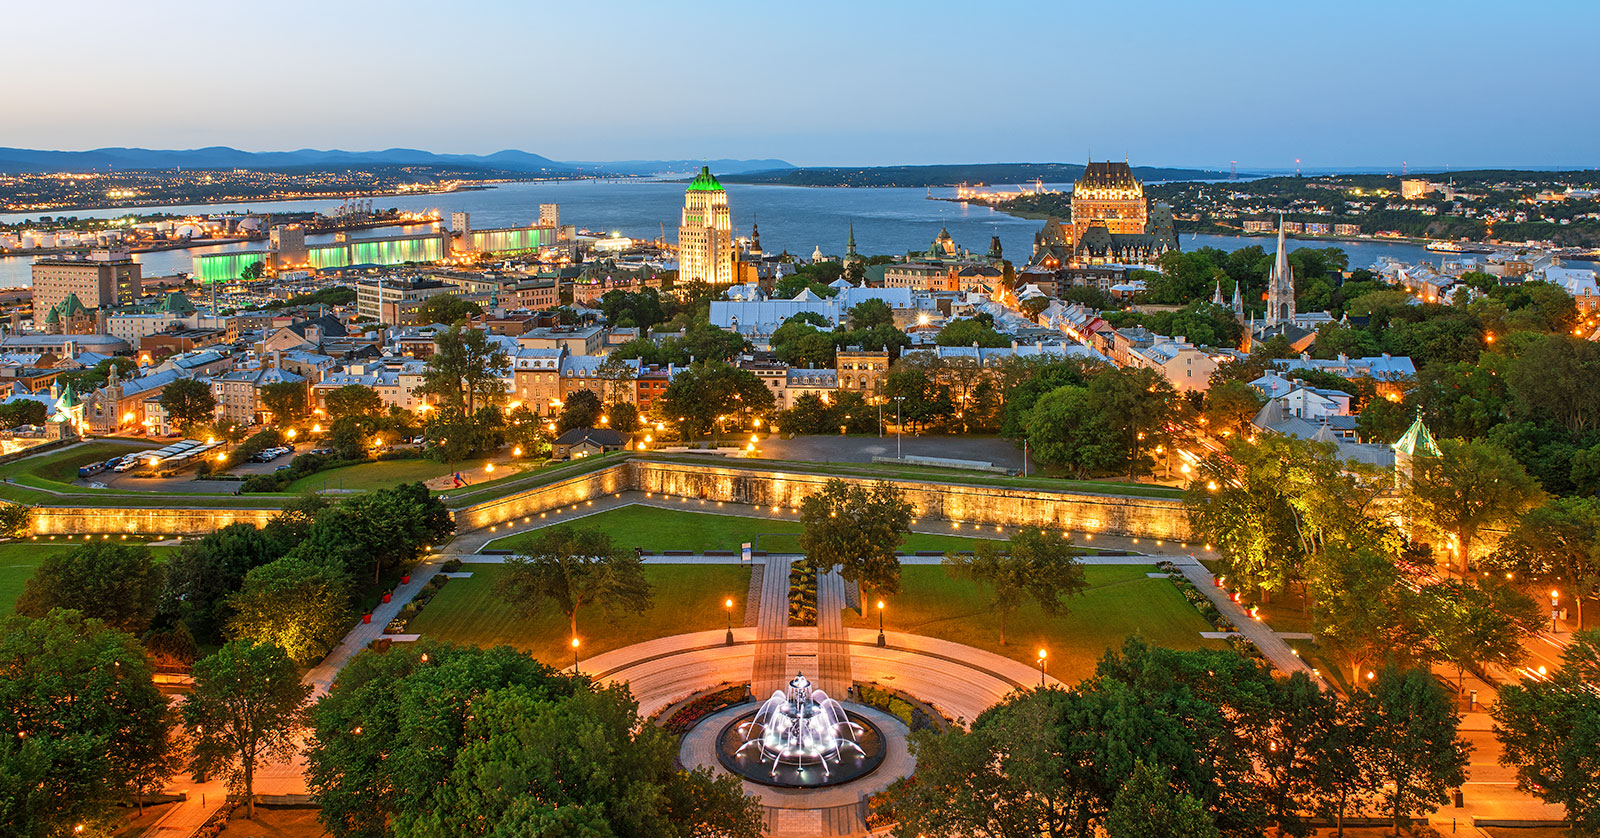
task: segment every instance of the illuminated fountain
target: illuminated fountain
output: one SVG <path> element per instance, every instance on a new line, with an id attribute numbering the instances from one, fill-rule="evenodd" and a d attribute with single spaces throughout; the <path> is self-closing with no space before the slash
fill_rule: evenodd
<path id="1" fill-rule="evenodd" d="M 789 787 L 813 787 L 851 781 L 873 771 L 882 761 L 884 753 L 882 734 L 866 719 L 848 714 L 842 704 L 814 686 L 800 673 L 789 684 L 787 693 L 778 689 L 754 713 L 731 721 L 719 736 L 718 758 L 726 769 L 758 783 Z"/>

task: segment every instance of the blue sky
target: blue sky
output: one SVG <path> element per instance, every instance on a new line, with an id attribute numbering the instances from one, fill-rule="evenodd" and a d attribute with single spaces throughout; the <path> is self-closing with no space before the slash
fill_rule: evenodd
<path id="1" fill-rule="evenodd" d="M 419 147 L 442 152 L 484 153 L 515 147 L 563 160 L 780 157 L 801 165 L 1073 160 L 1128 155 L 1135 163 L 1253 168 L 1372 166 L 1600 165 L 1600 77 L 1589 40 L 1600 21 L 1597 0 L 1244 2 L 1011 2 L 808 1 L 804 2 L 512 2 L 508 0 L 323 0 L 316 2 L 158 4 L 81 0 L 67 6 L 32 1 L 7 10 L 7 64 L 13 71 L 0 112 L 0 145 L 46 148 L 233 146 L 248 149 Z"/>

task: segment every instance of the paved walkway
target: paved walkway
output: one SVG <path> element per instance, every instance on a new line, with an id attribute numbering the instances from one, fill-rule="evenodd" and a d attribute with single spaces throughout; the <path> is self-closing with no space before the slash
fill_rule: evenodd
<path id="1" fill-rule="evenodd" d="M 1214 577 L 1206 567 L 1191 557 L 1168 557 L 1197 588 L 1210 598 L 1222 614 L 1235 624 L 1239 634 L 1252 642 L 1275 667 L 1286 674 L 1302 672 L 1326 688 L 1330 685 L 1313 671 L 1311 666 L 1297 655 L 1282 637 L 1263 622 L 1254 619 L 1222 589 L 1216 586 Z"/>
<path id="2" fill-rule="evenodd" d="M 846 607 L 846 582 L 835 569 L 819 576 L 818 593 L 818 662 L 815 679 L 818 686 L 830 696 L 842 700 L 847 696 L 853 683 L 850 649 L 846 643 L 847 637 L 843 623 L 843 612 Z"/>
<path id="3" fill-rule="evenodd" d="M 764 563 L 762 592 L 756 627 L 756 645 L 751 673 L 752 694 L 759 698 L 785 688 L 792 675 L 788 673 L 789 665 L 789 602 L 790 556 L 768 556 Z"/>

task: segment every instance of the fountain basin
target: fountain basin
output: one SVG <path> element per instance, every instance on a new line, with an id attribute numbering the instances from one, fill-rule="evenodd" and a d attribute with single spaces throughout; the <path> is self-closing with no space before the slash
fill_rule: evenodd
<path id="1" fill-rule="evenodd" d="M 797 761 L 774 759 L 771 752 L 748 746 L 750 726 L 760 711 L 753 709 L 740 713 L 722 727 L 716 738 L 716 755 L 721 766 L 732 774 L 755 783 L 780 788 L 819 788 L 847 783 L 869 775 L 883 764 L 887 750 L 884 735 L 877 726 L 863 715 L 845 709 L 849 722 L 857 729 L 853 741 L 858 748 L 842 748 L 835 754 Z"/>

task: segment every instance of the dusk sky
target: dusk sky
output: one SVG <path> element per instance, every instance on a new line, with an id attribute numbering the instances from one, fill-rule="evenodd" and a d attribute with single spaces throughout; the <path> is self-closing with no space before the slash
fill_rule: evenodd
<path id="1" fill-rule="evenodd" d="M 1253 2 L 833 2 L 533 2 L 362 0 L 161 4 L 93 0 L 65 5 L 30 1 L 6 9 L 8 88 L 0 112 L 0 146 L 74 150 L 110 146 L 177 148 L 225 145 L 251 150 L 412 148 L 478 154 L 514 147 L 561 160 L 778 157 L 802 165 L 1078 160 L 1127 156 L 1138 164 L 1282 169 L 1340 167 L 1595 166 L 1600 97 L 1592 35 L 1600 25 L 1600 4 L 1593 0 Z"/>

